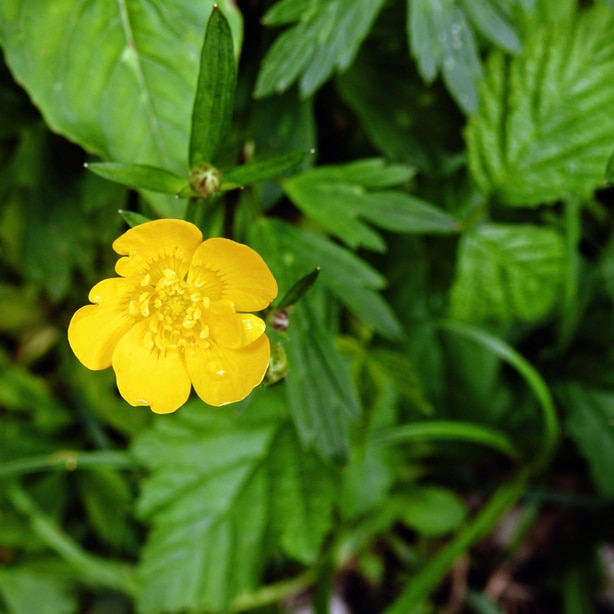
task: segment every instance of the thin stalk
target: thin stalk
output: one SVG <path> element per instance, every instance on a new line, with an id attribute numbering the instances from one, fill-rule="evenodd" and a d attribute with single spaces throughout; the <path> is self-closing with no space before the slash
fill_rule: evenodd
<path id="1" fill-rule="evenodd" d="M 7 490 L 7 496 L 14 507 L 28 518 L 33 532 L 48 546 L 60 555 L 66 562 L 72 566 L 84 582 L 94 585 L 102 585 L 135 597 L 138 591 L 138 586 L 135 569 L 124 562 L 101 559 L 90 554 L 58 527 L 56 523 L 40 510 L 36 504 L 22 488 L 14 483 Z"/>
<path id="2" fill-rule="evenodd" d="M 16 477 L 21 475 L 43 471 L 55 470 L 72 471 L 79 469 L 106 468 L 127 469 L 136 469 L 138 466 L 134 459 L 127 452 L 113 451 L 101 451 L 81 452 L 69 450 L 64 450 L 48 455 L 33 456 L 8 462 L 0 466 L 0 479 Z"/>

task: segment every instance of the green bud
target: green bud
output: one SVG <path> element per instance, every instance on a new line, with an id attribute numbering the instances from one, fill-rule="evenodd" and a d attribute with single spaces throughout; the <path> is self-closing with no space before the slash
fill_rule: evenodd
<path id="1" fill-rule="evenodd" d="M 205 163 L 201 163 L 190 171 L 190 184 L 197 193 L 199 197 L 206 199 L 211 195 L 216 193 L 220 190 L 221 174 L 219 170 L 211 164 Z"/>

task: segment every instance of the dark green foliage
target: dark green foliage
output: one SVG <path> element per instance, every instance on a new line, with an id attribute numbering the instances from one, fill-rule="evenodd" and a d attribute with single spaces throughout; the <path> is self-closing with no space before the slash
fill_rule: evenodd
<path id="1" fill-rule="evenodd" d="M 300 599 L 324 614 L 333 596 L 349 605 L 353 614 L 462 611 L 598 612 L 612 605 L 612 531 L 614 425 L 614 1 L 557 0 L 286 0 L 241 3 L 185 0 L 114 2 L 7 0 L 0 2 L 0 403 L 0 612 L 66 614 L 283 612 Z M 160 217 L 190 219 L 208 236 L 224 236 L 257 249 L 278 280 L 279 296 L 263 314 L 274 358 L 264 383 L 241 403 L 212 409 L 194 397 L 175 414 L 160 416 L 129 406 L 118 396 L 113 371 L 90 372 L 75 360 L 66 341 L 67 324 L 96 282 L 114 275 L 113 241 L 124 229 Z M 490 591 L 503 573 L 511 582 L 507 594 Z"/>

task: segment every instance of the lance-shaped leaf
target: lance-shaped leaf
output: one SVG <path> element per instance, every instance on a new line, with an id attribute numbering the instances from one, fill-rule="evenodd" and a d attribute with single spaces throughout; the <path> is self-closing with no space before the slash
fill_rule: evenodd
<path id="1" fill-rule="evenodd" d="M 207 26 L 201 54 L 199 78 L 192 113 L 189 153 L 189 164 L 192 169 L 202 163 L 212 163 L 229 131 L 232 115 L 236 82 L 236 66 L 232 35 L 228 22 L 215 4 Z"/>
<path id="2" fill-rule="evenodd" d="M 163 169 L 147 165 L 115 163 L 90 163 L 85 166 L 98 175 L 115 182 L 132 188 L 143 189 L 169 194 L 178 194 L 188 186 L 188 180 Z"/>
<path id="3" fill-rule="evenodd" d="M 308 155 L 314 152 L 291 152 L 291 153 L 276 155 L 268 158 L 247 163 L 236 167 L 222 173 L 222 181 L 221 190 L 232 189 L 236 187 L 245 187 L 260 182 L 274 178 L 294 168 L 303 162 Z"/>
<path id="4" fill-rule="evenodd" d="M 320 271 L 320 267 L 316 267 L 312 272 L 299 279 L 287 292 L 276 307 L 276 309 L 284 309 L 297 303 L 308 291 L 313 285 L 317 279 Z"/>

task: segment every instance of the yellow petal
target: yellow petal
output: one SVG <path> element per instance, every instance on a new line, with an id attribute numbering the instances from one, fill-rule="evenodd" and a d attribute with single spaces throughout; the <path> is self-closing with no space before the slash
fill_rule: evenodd
<path id="1" fill-rule="evenodd" d="M 196 226 L 183 220 L 169 219 L 162 219 L 143 223 L 128 230 L 113 243 L 113 248 L 116 252 L 125 257 L 119 259 L 115 268 L 116 272 L 123 277 L 129 277 L 135 275 L 141 277 L 149 272 L 153 286 L 163 276 L 165 268 L 173 270 L 179 278 L 184 278 L 188 270 L 190 262 L 195 251 L 202 241 L 202 234 Z"/>
<path id="2" fill-rule="evenodd" d="M 266 326 L 263 320 L 251 314 L 235 314 L 225 317 L 209 317 L 210 337 L 216 343 L 224 347 L 234 349 L 242 348 L 254 342 L 265 332 Z"/>
<path id="3" fill-rule="evenodd" d="M 123 398 L 133 406 L 148 406 L 156 413 L 171 413 L 183 405 L 189 397 L 191 385 L 182 356 L 179 352 L 160 352 L 157 348 L 149 349 L 145 342 L 145 336 L 149 329 L 147 319 L 132 327 L 118 342 L 112 357 L 112 366 L 116 373 L 118 389 Z"/>
<path id="4" fill-rule="evenodd" d="M 258 311 L 266 308 L 277 295 L 278 290 L 276 280 L 259 254 L 247 246 L 227 239 L 213 238 L 205 241 L 194 254 L 187 280 L 203 288 L 205 292 L 213 300 L 223 299 L 233 301 L 236 311 Z"/>
<path id="5" fill-rule="evenodd" d="M 186 354 L 186 365 L 195 390 L 200 398 L 207 403 L 214 406 L 219 406 L 238 401 L 244 398 L 262 381 L 268 365 L 270 353 L 269 339 L 265 335 L 261 335 L 255 342 L 241 349 L 231 349 L 213 345 L 209 349 Z"/>
<path id="6" fill-rule="evenodd" d="M 117 278 L 103 280 L 94 286 L 89 295 L 89 299 L 96 304 L 83 307 L 75 313 L 68 327 L 68 341 L 73 351 L 81 363 L 88 368 L 94 370 L 99 370 L 107 368 L 111 365 L 112 354 L 119 340 L 130 328 L 134 320 L 129 316 L 127 307 L 129 296 L 135 288 L 135 281 Z"/>

